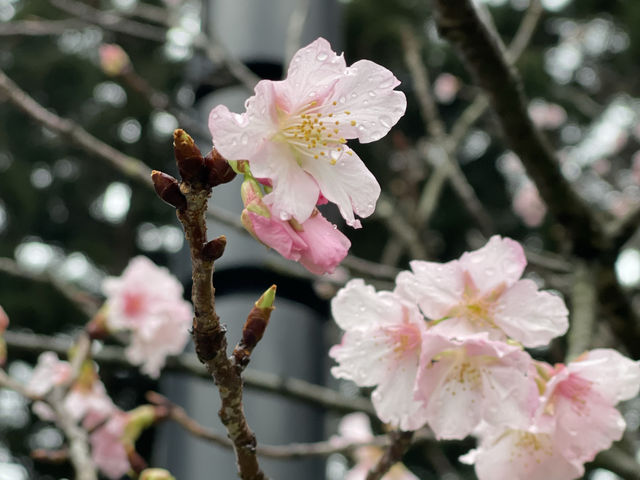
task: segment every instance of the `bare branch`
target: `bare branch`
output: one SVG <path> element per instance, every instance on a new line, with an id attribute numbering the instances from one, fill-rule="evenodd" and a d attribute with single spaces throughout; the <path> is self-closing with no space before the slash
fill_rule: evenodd
<path id="1" fill-rule="evenodd" d="M 70 20 L 27 20 L 7 22 L 0 24 L 0 36 L 40 36 L 59 35 L 71 29 L 80 29 L 86 27 L 88 23 L 72 19 Z"/>
<path id="2" fill-rule="evenodd" d="M 587 205 L 573 190 L 560 171 L 559 162 L 547 141 L 533 124 L 527 113 L 527 106 L 521 81 L 517 73 L 508 63 L 499 39 L 493 30 L 481 20 L 471 0 L 435 0 L 438 27 L 442 35 L 458 47 L 464 60 L 480 86 L 484 89 L 495 112 L 505 137 L 511 148 L 521 159 L 529 175 L 535 183 L 551 212 L 565 229 L 575 252 L 587 257 L 607 245 L 599 222 Z"/>
<path id="3" fill-rule="evenodd" d="M 595 272 L 586 261 L 579 261 L 575 269 L 571 294 L 571 321 L 567 339 L 568 346 L 565 357 L 568 362 L 590 348 L 593 331 L 595 325 L 597 312 L 597 295 L 595 277 Z"/>

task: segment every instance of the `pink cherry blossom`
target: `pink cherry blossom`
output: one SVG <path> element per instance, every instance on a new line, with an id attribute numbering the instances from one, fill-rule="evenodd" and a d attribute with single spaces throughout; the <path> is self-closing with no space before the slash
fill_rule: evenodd
<path id="1" fill-rule="evenodd" d="M 365 285 L 362 279 L 354 279 L 340 290 L 332 302 L 332 311 L 335 321 L 345 332 L 340 345 L 332 347 L 328 354 L 340 364 L 332 369 L 334 377 L 352 380 L 359 386 L 375 386 L 372 396 L 372 402 L 380 419 L 404 430 L 414 430 L 425 424 L 424 409 L 419 401 L 414 400 L 413 395 L 418 369 L 422 339 L 426 329 L 425 323 L 417 308 L 391 292 L 376 292 L 373 287 Z"/>
<path id="2" fill-rule="evenodd" d="M 129 421 L 129 415 L 121 411 L 115 411 L 104 425 L 92 432 L 89 439 L 90 441 L 92 458 L 96 466 L 108 477 L 112 479 L 119 479 L 128 472 L 131 468 L 127 452 L 122 441 L 125 433 L 125 429 Z"/>
<path id="3" fill-rule="evenodd" d="M 142 371 L 153 377 L 159 376 L 160 370 L 164 365 L 166 356 L 181 353 L 190 337 L 188 331 L 192 321 L 192 309 L 190 303 L 182 298 L 183 288 L 176 278 L 171 275 L 166 268 L 159 267 L 145 257 L 139 256 L 132 259 L 120 277 L 110 277 L 103 282 L 103 290 L 107 298 L 107 327 L 112 331 L 130 331 L 132 335 L 131 344 L 125 349 L 125 355 L 131 363 L 142 366 Z"/>
<path id="4" fill-rule="evenodd" d="M 36 365 L 26 386 L 27 391 L 32 395 L 42 397 L 52 390 L 54 386 L 60 386 L 71 380 L 71 367 L 68 362 L 60 360 L 54 352 L 48 351 L 40 354 Z"/>
<path id="5" fill-rule="evenodd" d="M 370 61 L 361 60 L 348 67 L 342 55 L 338 56 L 325 39 L 320 38 L 296 53 L 292 59 L 286 80 L 280 81 L 262 80 L 255 88 L 255 95 L 246 101 L 246 112 L 240 115 L 231 113 L 225 106 L 216 106 L 209 116 L 209 126 L 215 146 L 221 154 L 230 160 L 248 159 L 254 177 L 270 179 L 274 190 L 265 197 L 265 202 L 283 221 L 292 218 L 302 224 L 312 215 L 320 193 L 328 200 L 336 204 L 349 225 L 357 228 L 361 225 L 353 213 L 365 218 L 373 212 L 381 187 L 361 160 L 346 144 L 346 140 L 357 138 L 364 143 L 375 141 L 383 137 L 404 113 L 406 106 L 405 95 L 393 89 L 400 83 L 389 70 Z"/>
<path id="6" fill-rule="evenodd" d="M 460 458 L 463 463 L 474 464 L 476 474 L 479 480 L 571 480 L 581 477 L 585 473 L 581 462 L 567 459 L 563 454 L 563 446 L 546 427 L 531 426 L 527 429 L 494 429 L 481 436 L 479 447 Z"/>
<path id="7" fill-rule="evenodd" d="M 561 444 L 566 446 L 565 457 L 583 462 L 592 460 L 599 451 L 609 448 L 613 442 L 620 439 L 627 425 L 618 410 L 614 407 L 617 402 L 637 396 L 640 385 L 640 365 L 613 350 L 607 349 L 597 349 L 587 353 L 568 365 L 558 365 L 552 370 L 553 375 L 548 382 L 543 396 L 542 407 L 544 414 L 552 416 L 555 420 L 556 436 Z"/>
<path id="8" fill-rule="evenodd" d="M 348 238 L 343 234 L 316 209 L 304 223 L 299 224 L 293 220 L 282 220 L 273 214 L 269 208 L 262 200 L 260 193 L 252 180 L 247 180 L 243 186 L 243 198 L 246 207 L 242 214 L 242 220 L 245 227 L 257 240 L 281 254 L 285 258 L 299 262 L 310 271 L 316 274 L 333 273 L 336 267 L 344 258 L 347 254 L 351 244 Z"/>
<path id="9" fill-rule="evenodd" d="M 545 204 L 540 197 L 538 189 L 531 181 L 527 181 L 519 187 L 514 196 L 512 206 L 514 211 L 523 221 L 528 227 L 536 227 L 541 225 L 546 215 L 547 209 Z"/>
<path id="10" fill-rule="evenodd" d="M 531 357 L 519 348 L 500 341 L 490 341 L 487 332 L 466 336 L 462 340 L 451 338 L 452 333 L 446 323 L 429 330 L 424 338 L 420 368 L 418 375 L 416 397 L 425 402 L 427 422 L 437 437 L 447 439 L 461 439 L 470 434 L 483 421 L 495 426 L 527 427 L 538 404 L 538 392 L 534 380 L 529 374 L 531 370 Z"/>
<path id="11" fill-rule="evenodd" d="M 371 428 L 369 419 L 364 413 L 354 413 L 345 416 L 340 422 L 338 429 L 339 436 L 331 438 L 331 441 L 337 446 L 358 442 L 359 443 L 364 443 L 372 441 L 374 437 Z M 384 453 L 383 449 L 377 446 L 367 445 L 355 449 L 353 453 L 355 464 L 347 473 L 344 480 L 365 480 L 370 469 L 375 466 Z M 419 480 L 416 476 L 409 471 L 403 463 L 398 462 L 390 468 L 388 472 L 383 476 L 381 480 Z"/>
<path id="12" fill-rule="evenodd" d="M 107 393 L 103 383 L 97 377 L 92 380 L 91 385 L 85 385 L 81 382 L 74 384 L 64 399 L 64 407 L 71 417 L 79 421 L 82 420 L 85 428 L 90 429 L 101 423 L 113 413 L 117 408 Z"/>
<path id="13" fill-rule="evenodd" d="M 459 260 L 454 260 L 443 264 L 433 262 L 411 261 L 412 272 L 402 272 L 398 275 L 396 293 L 417 303 L 426 317 L 432 320 L 445 321 L 457 332 L 457 336 L 485 331 L 490 333 L 491 338 L 503 340 L 510 337 L 528 347 L 544 346 L 553 338 L 566 332 L 568 328 L 568 312 L 562 299 L 550 293 L 538 291 L 536 284 L 530 280 L 519 280 L 527 263 L 522 247 L 511 239 L 493 236 L 485 246 L 476 251 L 464 253 Z"/>
<path id="14" fill-rule="evenodd" d="M 6 343 L 2 335 L 7 328 L 9 324 L 9 318 L 4 310 L 0 305 L 0 366 L 3 366 L 5 364 L 7 355 Z"/>

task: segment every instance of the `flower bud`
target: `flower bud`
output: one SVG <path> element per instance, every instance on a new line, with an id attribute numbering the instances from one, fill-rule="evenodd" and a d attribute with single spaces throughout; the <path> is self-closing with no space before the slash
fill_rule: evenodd
<path id="1" fill-rule="evenodd" d="M 260 186 L 256 180 L 250 177 L 246 177 L 241 186 L 241 197 L 245 206 L 254 203 L 258 200 L 262 198 L 262 192 Z"/>
<path id="2" fill-rule="evenodd" d="M 151 175 L 155 191 L 162 200 L 178 209 L 184 209 L 187 205 L 186 197 L 182 194 L 177 180 L 171 176 L 162 172 L 155 170 L 153 170 Z"/>
<path id="3" fill-rule="evenodd" d="M 275 308 L 273 305 L 275 299 L 276 289 L 276 285 L 272 285 L 255 303 L 247 318 L 242 331 L 242 337 L 240 343 L 234 350 L 234 356 L 237 363 L 243 367 L 248 363 L 250 355 L 252 351 L 261 339 L 268 325 L 271 313 Z"/>
<path id="4" fill-rule="evenodd" d="M 176 129 L 174 132 L 174 154 L 180 174 L 183 180 L 189 182 L 200 181 L 204 170 L 204 159 L 200 151 L 195 144 L 194 140 L 183 129 Z"/>
<path id="5" fill-rule="evenodd" d="M 102 44 L 99 49 L 100 65 L 104 73 L 109 76 L 117 76 L 123 73 L 131 67 L 130 59 L 124 50 L 117 44 Z"/>
<path id="6" fill-rule="evenodd" d="M 140 473 L 139 480 L 176 480 L 167 470 L 158 468 L 150 468 L 146 469 Z"/>
<path id="7" fill-rule="evenodd" d="M 226 237 L 222 235 L 204 244 L 202 250 L 202 255 L 205 260 L 214 261 L 221 257 L 224 252 L 226 245 Z"/>
<path id="8" fill-rule="evenodd" d="M 210 187 L 214 187 L 218 185 L 230 182 L 235 178 L 236 173 L 224 157 L 222 157 L 216 149 L 214 149 L 204 157 L 205 177 L 205 184 Z"/>

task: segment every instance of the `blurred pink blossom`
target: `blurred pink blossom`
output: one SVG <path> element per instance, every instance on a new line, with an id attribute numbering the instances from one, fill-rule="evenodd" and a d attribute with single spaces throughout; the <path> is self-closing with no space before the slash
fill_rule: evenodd
<path id="1" fill-rule="evenodd" d="M 415 430 L 425 423 L 425 412 L 420 401 L 415 400 L 413 395 L 418 371 L 422 339 L 426 329 L 426 325 L 417 307 L 391 292 L 376 292 L 372 286 L 365 285 L 362 279 L 354 279 L 340 290 L 332 302 L 332 314 L 337 324 L 345 331 L 341 344 L 331 348 L 329 355 L 337 361 L 338 365 L 330 370 L 335 377 L 353 380 L 357 385 L 376 387 L 372 395 L 372 402 L 380 419 L 404 430 Z"/>
<path id="2" fill-rule="evenodd" d="M 91 452 L 94 463 L 106 476 L 112 479 L 119 479 L 131 469 L 128 454 L 123 443 L 123 438 L 125 434 L 125 429 L 129 421 L 129 415 L 121 411 L 115 411 L 106 423 L 92 432 L 90 436 Z"/>
<path id="3" fill-rule="evenodd" d="M 442 73 L 435 79 L 433 89 L 434 87 L 434 94 L 436 98 L 440 103 L 447 104 L 451 103 L 456 97 L 461 85 L 459 79 L 450 73 Z"/>
<path id="4" fill-rule="evenodd" d="M 564 108 L 557 104 L 553 103 L 549 103 L 542 100 L 535 100 L 530 103 L 528 110 L 530 116 L 533 122 L 541 129 L 556 129 L 563 125 L 567 120 L 567 114 Z"/>
<path id="5" fill-rule="evenodd" d="M 146 257 L 139 256 L 132 259 L 120 277 L 108 277 L 103 284 L 103 291 L 106 295 L 107 315 L 106 324 L 110 331 L 131 331 L 131 340 L 125 351 L 126 358 L 135 365 L 141 365 L 141 370 L 152 377 L 158 377 L 168 355 L 175 355 L 182 352 L 188 340 L 193 315 L 191 304 L 183 299 L 183 287 L 173 275 L 165 268 L 157 266 Z"/>
<path id="6" fill-rule="evenodd" d="M 55 352 L 47 351 L 40 354 L 36 365 L 26 386 L 27 391 L 32 395 L 40 397 L 44 396 L 55 386 L 60 386 L 71 380 L 71 365 L 66 361 L 60 360 Z"/>
<path id="7" fill-rule="evenodd" d="M 302 224 L 313 214 L 320 192 L 329 201 L 336 204 L 349 225 L 358 228 L 361 223 L 353 216 L 367 217 L 373 212 L 380 192 L 379 184 L 360 158 L 346 144 L 346 139 L 358 138 L 363 144 L 382 138 L 406 111 L 406 99 L 404 94 L 393 89 L 400 83 L 389 70 L 368 60 L 361 60 L 348 67 L 342 55 L 338 56 L 325 39 L 320 38 L 296 53 L 292 59 L 286 80 L 280 81 L 261 80 L 255 87 L 255 95 L 247 100 L 245 113 L 237 115 L 221 105 L 214 108 L 209 116 L 209 126 L 216 149 L 229 160 L 247 159 L 254 177 L 272 180 L 273 191 L 263 198 L 273 214 L 282 220 L 294 219 Z"/>
<path id="8" fill-rule="evenodd" d="M 513 197 L 512 207 L 514 211 L 528 227 L 537 227 L 541 225 L 546 215 L 547 209 L 545 204 L 542 200 L 536 187 L 532 182 L 528 181 L 520 186 Z"/>
<path id="9" fill-rule="evenodd" d="M 115 76 L 119 75 L 129 68 L 130 68 L 130 61 L 128 56 L 124 50 L 117 44 L 102 44 L 99 49 L 100 65 L 105 74 L 111 76 Z"/>
<path id="10" fill-rule="evenodd" d="M 510 337 L 528 347 L 544 346 L 554 337 L 564 334 L 568 328 L 568 312 L 562 298 L 547 292 L 540 292 L 532 280 L 519 280 L 527 264 L 522 247 L 514 240 L 493 236 L 483 248 L 470 252 L 465 252 L 460 258 L 443 264 L 423 261 L 410 261 L 412 271 L 401 272 L 396 279 L 396 293 L 416 303 L 428 319 L 446 322 L 451 331 L 456 331 L 456 337 L 485 331 L 489 332 L 491 339 L 504 340 Z"/>

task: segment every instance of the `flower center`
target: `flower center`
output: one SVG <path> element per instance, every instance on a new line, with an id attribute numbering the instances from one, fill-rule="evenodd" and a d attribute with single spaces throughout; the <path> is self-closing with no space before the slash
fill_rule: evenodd
<path id="1" fill-rule="evenodd" d="M 421 335 L 417 326 L 410 323 L 402 323 L 402 324 L 390 326 L 385 329 L 389 340 L 392 345 L 396 354 L 401 355 L 413 352 L 419 348 L 421 341 Z"/>
<path id="2" fill-rule="evenodd" d="M 281 111 L 280 129 L 275 138 L 284 141 L 295 151 L 302 156 L 317 159 L 327 159 L 331 165 L 335 165 L 337 161 L 344 153 L 352 155 L 351 151 L 345 147 L 346 141 L 340 134 L 340 120 L 334 120 L 334 112 L 326 113 L 327 105 L 319 105 L 317 101 L 312 101 L 299 111 L 294 114 L 290 114 Z M 338 105 L 334 100 L 329 108 Z M 351 126 L 356 126 L 356 121 L 350 121 Z M 343 111 L 345 115 L 350 115 L 350 111 Z"/>
<path id="3" fill-rule="evenodd" d="M 143 311 L 144 307 L 144 300 L 143 296 L 138 293 L 130 293 L 128 292 L 124 294 L 123 311 L 127 316 L 134 317 L 138 315 Z"/>

